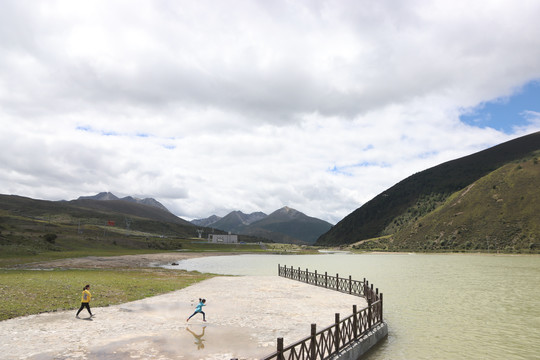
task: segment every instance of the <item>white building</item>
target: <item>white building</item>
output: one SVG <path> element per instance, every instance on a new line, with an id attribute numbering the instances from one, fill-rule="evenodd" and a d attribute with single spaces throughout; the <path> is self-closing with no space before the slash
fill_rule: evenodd
<path id="1" fill-rule="evenodd" d="M 228 234 L 229 235 L 217 234 L 209 234 L 208 237 L 208 242 L 213 243 L 238 243 L 238 235 L 234 235 Z"/>

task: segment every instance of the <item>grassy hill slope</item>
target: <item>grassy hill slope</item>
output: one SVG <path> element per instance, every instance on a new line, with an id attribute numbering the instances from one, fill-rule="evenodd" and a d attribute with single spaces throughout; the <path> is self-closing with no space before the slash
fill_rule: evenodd
<path id="1" fill-rule="evenodd" d="M 468 156 L 447 162 L 410 176 L 377 196 L 347 216 L 317 240 L 316 245 L 338 245 L 355 243 L 362 240 L 384 236 L 397 232 L 406 226 L 435 209 L 447 199 L 451 194 L 464 188 L 486 175 L 504 165 L 527 157 L 531 157 L 534 152 L 540 150 L 540 131 L 507 142 Z"/>
<path id="2" fill-rule="evenodd" d="M 99 251 L 103 253 L 120 249 L 144 250 L 153 249 L 175 249 L 181 247 L 176 238 L 191 238 L 196 236 L 195 226 L 163 210 L 140 204 L 125 202 L 85 200 L 69 202 L 63 201 L 45 201 L 10 195 L 0 195 L 0 248 L 2 257 L 31 256 L 46 252 L 56 252 Z"/>
<path id="3" fill-rule="evenodd" d="M 394 236 L 388 245 L 390 250 L 422 250 L 426 251 L 454 249 L 463 250 L 499 250 L 507 252 L 537 250 L 540 244 L 540 165 L 537 159 L 530 159 L 524 162 L 507 164 L 489 174 L 448 198 L 442 206 L 406 226 Z"/>

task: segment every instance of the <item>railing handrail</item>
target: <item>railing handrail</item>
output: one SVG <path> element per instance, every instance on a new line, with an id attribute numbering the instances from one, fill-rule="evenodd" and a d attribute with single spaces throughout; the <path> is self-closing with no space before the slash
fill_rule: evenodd
<path id="1" fill-rule="evenodd" d="M 317 280 L 323 275 L 316 272 L 304 271 L 290 267 L 278 265 L 278 275 L 310 284 L 366 298 L 368 306 L 358 311 L 356 309 L 356 305 L 353 305 L 353 314 L 341 320 L 336 312 L 336 323 L 316 332 L 316 325 L 312 323 L 312 334 L 307 337 L 287 346 L 283 346 L 283 338 L 278 338 L 277 351 L 263 358 L 265 360 L 275 359 L 282 360 L 286 359 L 285 352 L 289 355 L 287 359 L 292 360 L 303 359 L 308 360 L 323 359 L 336 353 L 346 346 L 363 336 L 373 328 L 383 322 L 383 295 L 365 280 L 361 281 L 344 278 L 340 278 L 338 273 L 335 277 L 331 276 L 329 288 L 328 273 L 324 274 L 324 285 Z M 340 284 L 348 285 L 346 290 Z"/>

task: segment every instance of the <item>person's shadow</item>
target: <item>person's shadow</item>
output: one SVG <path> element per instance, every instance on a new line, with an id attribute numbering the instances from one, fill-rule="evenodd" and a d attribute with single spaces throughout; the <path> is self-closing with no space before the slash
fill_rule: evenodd
<path id="1" fill-rule="evenodd" d="M 203 343 L 205 340 L 203 338 L 205 334 L 205 330 L 206 326 L 203 326 L 202 329 L 202 333 L 200 334 L 199 335 L 190 330 L 188 326 L 186 329 L 186 330 L 192 334 L 195 338 L 196 339 L 195 343 L 197 346 L 198 350 L 204 349 L 204 343 Z"/>

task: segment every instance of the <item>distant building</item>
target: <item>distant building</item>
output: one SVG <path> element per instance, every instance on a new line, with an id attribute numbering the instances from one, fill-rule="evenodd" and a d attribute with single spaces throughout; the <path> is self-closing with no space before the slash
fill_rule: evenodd
<path id="1" fill-rule="evenodd" d="M 213 243 L 238 243 L 238 235 L 234 235 L 228 234 L 229 235 L 217 234 L 209 234 L 208 237 L 208 242 Z"/>

